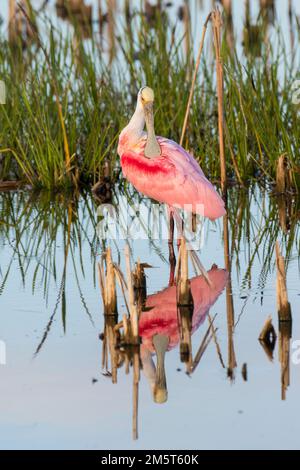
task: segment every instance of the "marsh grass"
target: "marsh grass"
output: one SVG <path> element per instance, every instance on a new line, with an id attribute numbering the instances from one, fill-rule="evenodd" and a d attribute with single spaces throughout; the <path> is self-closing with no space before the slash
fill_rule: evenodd
<path id="1" fill-rule="evenodd" d="M 139 11 L 133 11 L 121 29 L 114 31 L 117 53 L 111 62 L 95 33 L 87 42 L 77 39 L 75 48 L 72 34 L 62 34 L 47 20 L 33 20 L 43 29 L 42 40 L 30 42 L 24 50 L 21 42 L 10 43 L 2 36 L 0 54 L 0 74 L 7 87 L 7 104 L 0 107 L 0 180 L 18 180 L 36 187 L 62 189 L 90 185 L 100 179 L 106 158 L 110 160 L 113 177 L 119 173 L 119 164 L 116 150 L 118 135 L 134 109 L 137 91 L 145 82 L 156 90 L 156 111 L 155 116 L 157 133 L 179 141 L 182 130 L 191 83 L 191 73 L 194 68 L 194 48 L 183 48 L 185 38 L 180 29 L 169 20 L 167 13 L 154 12 L 151 22 Z M 259 58 L 244 46 L 244 53 L 238 55 L 238 45 L 231 49 L 224 37 L 221 53 L 224 69 L 225 149 L 227 178 L 244 186 L 253 180 L 275 184 L 277 163 L 282 154 L 286 155 L 292 178 L 291 190 L 297 190 L 300 184 L 299 129 L 299 107 L 292 102 L 292 86 L 297 76 L 296 51 L 288 57 L 281 31 L 278 27 L 274 32 L 278 45 L 275 50 L 267 40 L 261 44 Z M 214 59 L 211 53 L 212 39 L 211 32 L 207 37 L 196 82 L 183 145 L 194 154 L 208 176 L 214 180 L 220 180 L 218 136 L 218 119 Z M 74 34 L 78 39 L 82 33 L 74 21 Z M 263 18 L 256 25 L 264 30 Z"/>

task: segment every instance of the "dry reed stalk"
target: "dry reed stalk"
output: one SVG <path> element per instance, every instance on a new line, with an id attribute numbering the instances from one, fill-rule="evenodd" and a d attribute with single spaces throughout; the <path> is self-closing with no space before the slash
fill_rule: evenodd
<path id="1" fill-rule="evenodd" d="M 277 240 L 276 245 L 276 262 L 277 270 L 276 287 L 277 307 L 279 319 L 280 322 L 291 322 L 292 320 L 290 302 L 289 304 L 288 298 L 286 282 L 286 278 L 284 258 L 281 254 L 280 249 L 279 243 Z"/>
<path id="2" fill-rule="evenodd" d="M 124 314 L 123 317 L 123 329 L 125 341 L 127 344 L 129 340 L 129 335 L 130 333 L 128 323 L 128 319 L 127 315 Z"/>
<path id="3" fill-rule="evenodd" d="M 116 26 L 115 21 L 116 1 L 114 0 L 107 0 L 107 15 L 108 33 L 109 55 L 109 65 L 111 65 L 113 60 L 115 56 L 115 28 Z"/>
<path id="4" fill-rule="evenodd" d="M 230 0 L 221 0 L 221 2 L 225 11 L 227 15 L 230 15 L 232 10 L 232 1 Z"/>
<path id="5" fill-rule="evenodd" d="M 126 272 L 127 274 L 128 297 L 128 301 L 130 313 L 130 318 L 131 330 L 132 340 L 133 344 L 139 344 L 139 338 L 138 315 L 138 311 L 137 306 L 134 299 L 134 292 L 133 288 L 132 275 L 130 261 L 130 253 L 128 243 L 125 247 Z"/>
<path id="6" fill-rule="evenodd" d="M 193 309 L 192 298 L 188 276 L 188 254 L 186 246 L 186 241 L 182 237 L 181 241 L 179 261 L 181 266 L 180 273 L 180 278 L 178 281 L 178 305 L 180 317 L 180 357 L 182 362 L 186 363 L 188 373 L 192 364 L 192 344 L 191 340 L 192 320 L 192 315 Z"/>
<path id="7" fill-rule="evenodd" d="M 118 355 L 117 346 L 119 333 L 117 330 L 117 308 L 116 285 L 115 271 L 111 254 L 111 249 L 107 248 L 105 255 L 101 258 L 101 264 L 98 263 L 98 267 L 99 281 L 103 303 L 104 311 L 105 323 L 103 343 L 102 354 L 102 366 L 106 365 L 106 370 L 108 361 L 107 346 L 110 354 L 112 381 L 113 383 L 117 383 Z M 106 274 L 104 271 L 104 258 L 106 262 Z"/>
<path id="8" fill-rule="evenodd" d="M 276 243 L 276 259 L 277 273 L 276 286 L 277 306 L 279 321 L 279 360 L 281 364 L 281 394 L 282 400 L 286 400 L 286 390 L 290 383 L 290 339 L 292 335 L 292 319 L 290 303 L 289 304 L 286 283 L 286 276 L 284 259 L 280 251 L 280 247 L 278 241 Z"/>
<path id="9" fill-rule="evenodd" d="M 106 323 L 104 326 L 104 330 L 102 344 L 102 370 L 106 369 L 107 371 L 108 367 L 108 361 L 107 346 L 107 342 L 106 327 Z"/>
<path id="10" fill-rule="evenodd" d="M 195 66 L 191 85 L 188 101 L 182 130 L 180 141 L 180 145 L 184 144 L 183 143 L 184 138 L 187 126 L 190 109 L 196 81 L 198 70 L 200 65 L 200 61 L 204 43 L 205 36 L 209 20 L 210 20 L 211 14 L 210 12 L 204 24 L 199 48 Z"/>
<path id="11" fill-rule="evenodd" d="M 286 390 L 290 383 L 290 339 L 292 335 L 292 317 L 290 304 L 288 300 L 286 281 L 286 276 L 284 259 L 280 251 L 279 241 L 276 241 L 276 263 L 277 269 L 276 288 L 277 306 L 279 321 L 279 360 L 281 364 L 281 394 L 282 400 L 286 400 Z"/>
<path id="12" fill-rule="evenodd" d="M 291 191 L 293 185 L 293 181 L 291 173 L 291 170 L 288 159 L 287 154 L 282 154 L 278 159 L 277 163 L 276 172 L 276 192 L 280 194 L 283 194 L 287 192 Z"/>
<path id="13" fill-rule="evenodd" d="M 223 227 L 224 249 L 224 253 L 225 267 L 229 274 L 229 276 L 226 288 L 226 301 L 227 319 L 228 341 L 228 367 L 227 369 L 228 375 L 232 380 L 234 377 L 234 370 L 237 366 L 235 353 L 233 336 L 234 332 L 234 308 L 232 291 L 231 274 L 231 262 L 229 252 L 229 237 L 228 218 L 227 213 L 223 219 Z"/>
<path id="14" fill-rule="evenodd" d="M 0 191 L 8 191 L 12 190 L 13 191 L 19 188 L 22 184 L 20 181 L 13 181 L 7 180 L 9 181 L 0 181 Z"/>
<path id="15" fill-rule="evenodd" d="M 185 35 L 184 33 L 185 43 L 185 51 L 187 59 L 188 59 L 190 55 L 191 37 L 191 24 L 190 10 L 189 5 L 187 0 L 185 0 L 185 2 L 183 6 L 183 16 Z M 187 77 L 189 77 L 190 72 L 188 66 L 187 71 Z"/>
<path id="16" fill-rule="evenodd" d="M 117 336 L 115 330 L 116 320 L 114 315 L 111 315 L 105 318 L 106 328 L 107 341 L 109 348 L 110 353 L 111 365 L 112 383 L 117 383 L 118 356 L 118 352 L 116 348 L 117 344 Z"/>
<path id="17" fill-rule="evenodd" d="M 209 277 L 207 272 L 202 263 L 194 250 L 189 250 L 190 257 L 193 264 L 194 268 L 197 273 L 202 275 L 207 283 L 210 287 L 213 287 L 213 285 Z"/>
<path id="18" fill-rule="evenodd" d="M 28 22 L 24 23 L 22 16 L 21 7 L 29 14 L 31 9 L 31 4 L 29 0 L 20 0 L 17 4 L 16 0 L 9 0 L 9 21 L 8 25 L 9 41 L 13 46 L 20 41 L 21 41 L 24 48 L 31 39 L 32 39 L 33 35 Z"/>
<path id="19" fill-rule="evenodd" d="M 17 40 L 19 34 L 18 31 L 20 31 L 19 19 L 17 14 L 16 1 L 17 0 L 9 0 L 9 16 L 8 21 L 9 19 L 8 26 L 9 41 L 11 44 L 15 44 Z"/>
<path id="20" fill-rule="evenodd" d="M 181 241 L 180 254 L 181 274 L 179 282 L 179 299 L 180 303 L 184 305 L 188 304 L 189 300 L 189 290 L 188 267 L 188 254 L 186 246 L 186 242 L 184 238 L 182 238 Z"/>
<path id="21" fill-rule="evenodd" d="M 221 351 L 221 350 L 216 334 L 216 330 L 213 324 L 213 322 L 210 314 L 208 314 L 209 323 L 211 327 L 212 333 L 212 335 L 216 348 L 219 359 L 222 366 L 223 368 L 227 367 L 225 365 Z"/>
<path id="22" fill-rule="evenodd" d="M 101 264 L 98 263 L 98 274 L 99 282 L 103 303 L 104 311 L 104 315 L 116 315 L 117 313 L 116 281 L 115 270 L 111 255 L 111 250 L 109 247 L 101 260 Z M 103 261 L 105 257 L 106 263 L 106 273 L 105 275 Z"/>
<path id="23" fill-rule="evenodd" d="M 214 42 L 216 61 L 217 89 L 218 101 L 218 119 L 219 141 L 220 156 L 221 172 L 221 186 L 223 195 L 226 195 L 227 188 L 226 167 L 225 153 L 224 140 L 224 100 L 223 96 L 224 92 L 223 65 L 221 58 L 221 29 L 222 23 L 220 11 L 217 7 L 211 14 Z"/>
<path id="24" fill-rule="evenodd" d="M 128 303 L 126 297 L 127 284 L 125 280 L 124 276 L 119 267 L 115 264 L 114 266 L 115 274 L 117 280 L 120 287 L 122 291 L 123 296 L 127 312 L 130 313 Z"/>
<path id="25" fill-rule="evenodd" d="M 286 331 L 281 324 L 279 335 L 279 359 L 281 366 L 281 396 L 282 400 L 286 400 L 286 393 L 287 389 L 290 384 L 290 344 L 291 332 Z"/>
<path id="26" fill-rule="evenodd" d="M 276 174 L 276 191 L 279 193 L 284 193 L 286 189 L 286 157 L 285 155 L 281 155 L 278 159 L 277 163 Z"/>
<path id="27" fill-rule="evenodd" d="M 277 197 L 278 214 L 279 218 L 279 223 L 281 228 L 284 233 L 288 232 L 290 228 L 290 219 L 291 205 L 288 200 L 284 194 L 279 194 Z"/>
<path id="28" fill-rule="evenodd" d="M 116 281 L 114 265 L 113 265 L 111 253 L 111 249 L 107 247 L 106 256 L 106 283 L 105 287 L 106 303 L 107 308 L 106 309 L 106 315 L 115 315 L 117 312 L 117 308 L 116 285 Z"/>
<path id="29" fill-rule="evenodd" d="M 192 362 L 189 373 L 193 373 L 195 371 L 199 364 L 204 353 L 213 337 L 213 333 L 211 333 L 212 327 L 213 327 L 213 323 L 216 317 L 216 314 L 211 321 L 209 326 L 204 336 L 196 354 Z"/>
<path id="30" fill-rule="evenodd" d="M 135 441 L 138 437 L 138 394 L 139 390 L 140 370 L 140 361 L 139 350 L 135 350 L 134 352 L 133 359 L 133 438 Z"/>
<path id="31" fill-rule="evenodd" d="M 133 432 L 132 430 L 133 436 L 133 440 L 137 440 L 138 438 L 138 397 L 139 387 L 139 383 L 133 383 Z"/>
<path id="32" fill-rule="evenodd" d="M 146 280 L 144 268 L 145 266 L 144 264 L 140 263 L 140 260 L 138 260 L 135 271 L 133 272 L 134 288 L 135 295 L 138 312 L 138 316 L 140 317 L 141 313 L 145 306 L 147 294 L 146 285 Z"/>
<path id="33" fill-rule="evenodd" d="M 133 356 L 133 438 L 134 440 L 138 439 L 138 395 L 139 391 L 140 371 L 140 353 L 139 348 L 135 348 Z M 138 260 L 137 271 L 137 277 L 139 282 L 141 283 L 144 276 L 144 272 Z M 142 306 L 143 299 L 141 294 L 141 300 L 140 298 L 141 303 L 140 305 Z"/>

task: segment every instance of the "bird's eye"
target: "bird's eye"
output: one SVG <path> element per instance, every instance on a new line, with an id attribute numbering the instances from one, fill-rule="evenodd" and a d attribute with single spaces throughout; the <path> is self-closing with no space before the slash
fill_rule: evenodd
<path id="1" fill-rule="evenodd" d="M 142 95 L 141 94 L 141 99 L 143 103 L 145 101 Z"/>

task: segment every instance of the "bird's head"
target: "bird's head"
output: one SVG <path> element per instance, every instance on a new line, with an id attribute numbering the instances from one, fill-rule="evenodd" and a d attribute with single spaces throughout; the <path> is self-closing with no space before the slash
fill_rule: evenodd
<path id="1" fill-rule="evenodd" d="M 148 158 L 154 158 L 161 155 L 161 150 L 155 135 L 154 124 L 153 104 L 154 100 L 154 93 L 152 89 L 147 86 L 143 86 L 140 90 L 138 94 L 138 105 L 143 111 L 145 121 L 147 130 L 147 140 L 144 151 L 144 155 Z"/>
<path id="2" fill-rule="evenodd" d="M 160 387 L 156 385 L 154 388 L 153 395 L 154 402 L 158 404 L 162 404 L 168 401 L 168 393 L 166 387 Z"/>
<path id="3" fill-rule="evenodd" d="M 145 107 L 153 106 L 154 98 L 154 94 L 153 90 L 149 87 L 147 86 L 143 86 L 139 91 L 138 96 L 138 100 L 139 102 L 145 110 Z"/>

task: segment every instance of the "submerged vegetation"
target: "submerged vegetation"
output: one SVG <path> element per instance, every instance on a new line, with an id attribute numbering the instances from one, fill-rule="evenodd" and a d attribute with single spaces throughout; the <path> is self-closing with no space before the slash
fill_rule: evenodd
<path id="1" fill-rule="evenodd" d="M 118 135 L 134 108 L 137 90 L 145 83 L 154 88 L 156 95 L 156 129 L 159 134 L 179 141 L 184 119 L 198 45 L 191 37 L 190 14 L 186 6 L 179 11 L 179 20 L 172 19 L 166 7 L 146 8 L 142 1 L 138 10 L 125 0 L 123 20 L 117 22 L 113 2 L 107 2 L 108 10 L 105 14 L 99 13 L 100 33 L 94 30 L 90 10 L 72 11 L 72 2 L 59 2 L 58 14 L 73 23 L 70 32 L 63 31 L 42 12 L 35 12 L 27 0 L 18 12 L 26 19 L 27 32 L 13 35 L 15 16 L 10 17 L 10 33 L 7 39 L 2 33 L 0 55 L 0 77 L 6 85 L 6 104 L 0 106 L 0 181 L 18 181 L 32 186 L 53 189 L 84 186 L 96 183 L 102 177 L 105 162 L 109 162 L 112 179 L 119 176 L 119 164 L 116 150 Z M 253 180 L 275 185 L 279 157 L 285 155 L 288 189 L 296 191 L 300 184 L 300 160 L 299 106 L 293 103 L 294 83 L 297 77 L 297 46 L 300 31 L 292 15 L 294 40 L 292 52 L 288 54 L 286 42 L 279 27 L 268 25 L 273 15 L 260 14 L 255 25 L 251 25 L 247 1 L 243 50 L 233 36 L 230 12 L 224 11 L 223 43 L 221 53 L 224 69 L 225 144 L 227 177 L 233 182 L 244 186 Z M 194 154 L 209 177 L 215 180 L 220 178 L 216 84 L 212 37 L 207 33 L 183 145 Z M 103 39 L 104 21 L 107 38 Z"/>

